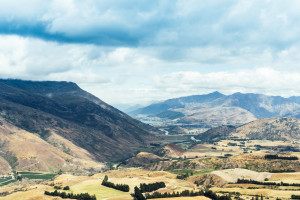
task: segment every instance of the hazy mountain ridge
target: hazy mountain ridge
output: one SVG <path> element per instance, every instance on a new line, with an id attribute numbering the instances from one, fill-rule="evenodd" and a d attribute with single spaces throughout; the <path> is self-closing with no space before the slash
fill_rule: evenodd
<path id="1" fill-rule="evenodd" d="M 176 118 L 178 121 L 189 124 L 205 122 L 211 126 L 215 126 L 225 124 L 239 125 L 253 121 L 257 119 L 276 117 L 293 117 L 300 118 L 300 97 L 294 97 L 286 98 L 278 96 L 269 96 L 261 94 L 255 94 L 249 93 L 245 94 L 239 93 L 235 93 L 231 95 L 224 95 L 218 92 L 214 92 L 206 95 L 196 95 L 172 99 L 167 100 L 163 102 L 150 105 L 146 107 L 138 109 L 130 113 L 132 115 L 138 118 L 141 116 L 160 117 L 161 113 L 165 113 L 167 111 L 173 111 L 180 112 L 185 116 Z M 207 120 L 209 115 L 210 121 Z"/>

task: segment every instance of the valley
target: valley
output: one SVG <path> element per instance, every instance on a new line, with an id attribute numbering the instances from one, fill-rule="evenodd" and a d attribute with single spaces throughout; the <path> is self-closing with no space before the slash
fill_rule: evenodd
<path id="1" fill-rule="evenodd" d="M 193 199 L 210 200 L 247 199 L 297 199 L 300 194 L 300 120 L 296 118 L 292 112 L 298 113 L 296 103 L 278 97 L 274 98 L 281 109 L 288 104 L 290 109 L 279 110 L 278 105 L 273 112 L 259 109 L 252 104 L 252 107 L 232 107 L 235 98 L 250 98 L 259 99 L 263 96 L 236 94 L 229 96 L 218 93 L 173 100 L 168 100 L 166 104 L 153 106 L 140 112 L 157 112 L 156 116 L 152 114 L 138 119 L 144 119 L 145 124 L 114 108 L 81 89 L 75 83 L 61 82 L 36 82 L 16 80 L 0 80 L 1 97 L 0 102 L 0 199 L 24 200 L 45 199 L 81 199 L 80 195 L 87 199 L 110 200 L 126 200 L 139 199 L 137 190 L 143 184 L 156 184 L 162 181 L 166 186 L 148 192 L 144 191 L 142 195 L 150 199 L 188 200 Z M 129 191 L 119 190 L 128 187 Z M 103 185 L 105 179 L 109 184 Z M 220 101 L 224 107 L 219 107 Z"/>

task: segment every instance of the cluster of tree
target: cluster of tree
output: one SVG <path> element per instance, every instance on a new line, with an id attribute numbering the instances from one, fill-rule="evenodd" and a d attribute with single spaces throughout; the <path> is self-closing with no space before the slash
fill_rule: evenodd
<path id="1" fill-rule="evenodd" d="M 108 181 L 108 179 L 107 174 L 102 182 L 102 185 L 108 187 L 118 190 L 125 192 L 129 192 L 130 188 L 129 189 L 129 185 L 123 184 L 115 184 L 111 182 Z"/>
<path id="2" fill-rule="evenodd" d="M 253 180 L 249 179 L 251 180 L 245 179 L 239 179 L 238 178 L 237 183 L 244 184 L 249 184 L 264 185 L 282 186 L 294 186 L 299 187 L 300 185 L 300 183 L 286 183 L 280 182 L 282 183 L 270 182 L 261 182 Z"/>
<path id="3" fill-rule="evenodd" d="M 68 186 L 66 186 L 62 189 L 65 190 L 70 190 L 70 187 Z"/>
<path id="4" fill-rule="evenodd" d="M 259 195 L 255 195 L 255 197 L 252 197 L 252 200 L 260 200 L 258 199 L 263 200 L 263 196 L 261 195 L 259 199 Z"/>
<path id="5" fill-rule="evenodd" d="M 147 193 L 145 199 L 165 198 L 174 197 L 185 197 L 200 196 L 204 196 L 209 198 L 213 200 L 231 200 L 230 196 L 226 195 L 222 196 L 219 196 L 215 193 L 209 190 L 205 191 L 197 191 L 199 192 L 186 190 L 181 192 L 165 193 L 161 193 L 155 192 L 152 194 Z M 142 199 L 138 199 L 136 200 L 140 200 Z"/>
<path id="6" fill-rule="evenodd" d="M 291 199 L 300 199 L 300 195 L 291 195 Z"/>
<path id="7" fill-rule="evenodd" d="M 265 159 L 274 159 L 289 160 L 298 160 L 298 157 L 294 156 L 281 156 L 268 154 L 266 156 L 265 154 Z"/>
<path id="8" fill-rule="evenodd" d="M 76 194 L 63 192 L 60 192 L 56 190 L 53 192 L 45 191 L 44 193 L 45 195 L 54 196 L 58 196 L 64 199 L 69 198 L 69 199 L 86 200 L 97 200 L 95 195 L 90 195 L 87 193 Z"/>
<path id="9" fill-rule="evenodd" d="M 184 180 L 188 178 L 190 176 L 193 176 L 193 172 L 191 172 L 189 176 L 189 174 L 190 173 L 180 174 L 179 174 L 175 177 L 178 179 L 184 179 Z"/>
<path id="10" fill-rule="evenodd" d="M 295 170 L 289 169 L 286 169 L 282 170 L 271 170 L 270 173 L 278 173 L 291 172 L 297 172 Z"/>
<path id="11" fill-rule="evenodd" d="M 166 186 L 164 182 L 157 182 L 149 184 L 141 183 L 140 186 L 140 190 L 142 193 L 147 192 L 151 192 L 161 188 L 165 188 Z"/>
<path id="12" fill-rule="evenodd" d="M 146 200 L 146 199 L 139 188 L 136 186 L 135 186 L 134 190 L 134 194 L 131 196 L 133 196 L 135 200 Z"/>
<path id="13" fill-rule="evenodd" d="M 237 143 L 230 142 L 226 145 L 231 146 L 237 146 Z"/>

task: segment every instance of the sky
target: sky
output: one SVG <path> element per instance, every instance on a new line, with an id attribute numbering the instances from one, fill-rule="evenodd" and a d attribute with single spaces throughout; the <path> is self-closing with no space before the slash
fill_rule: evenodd
<path id="1" fill-rule="evenodd" d="M 35 80 L 72 81 L 111 105 L 124 105 L 144 104 L 176 97 L 199 94 L 204 94 L 216 91 L 226 94 L 237 92 L 248 93 L 260 93 L 269 95 L 300 96 L 300 1 L 296 0 L 167 0 L 96 0 L 25 0 L 0 0 L 0 78 Z"/>

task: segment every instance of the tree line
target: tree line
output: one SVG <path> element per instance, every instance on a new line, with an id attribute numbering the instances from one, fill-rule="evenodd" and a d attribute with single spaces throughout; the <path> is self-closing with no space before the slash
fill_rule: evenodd
<path id="1" fill-rule="evenodd" d="M 190 176 L 193 176 L 193 172 L 190 173 L 190 175 L 189 174 L 187 171 L 185 174 L 179 174 L 175 177 L 178 179 L 179 179 L 185 180 Z"/>
<path id="2" fill-rule="evenodd" d="M 115 184 L 113 183 L 108 181 L 108 177 L 107 174 L 102 182 L 102 185 L 108 187 L 118 190 L 125 192 L 129 192 L 129 189 L 130 191 L 129 185 L 123 184 Z"/>
<path id="3" fill-rule="evenodd" d="M 300 184 L 300 183 L 286 183 L 280 182 L 282 183 L 270 182 L 261 182 L 253 180 L 249 179 L 251 180 L 245 179 L 239 179 L 238 178 L 237 183 L 244 184 L 249 184 L 264 185 L 280 186 L 298 186 L 299 188 Z"/>
<path id="4" fill-rule="evenodd" d="M 134 193 L 133 195 L 135 200 L 142 200 L 160 198 L 181 197 L 203 196 L 207 197 L 213 200 L 231 200 L 231 197 L 227 195 L 220 196 L 213 192 L 209 190 L 203 191 L 204 190 L 198 191 L 192 191 L 186 190 L 181 192 L 177 192 L 169 193 L 167 192 L 163 193 L 155 192 L 152 194 L 146 193 L 145 196 L 142 194 L 141 190 L 137 187 L 134 188 Z"/>
<path id="5" fill-rule="evenodd" d="M 179 192 L 167 193 L 169 192 L 164 193 L 160 193 L 156 192 L 152 194 L 147 193 L 145 196 L 146 196 L 146 199 L 165 198 L 174 197 L 185 197 L 200 196 L 204 196 L 209 198 L 213 200 L 231 200 L 230 196 L 226 195 L 220 196 L 213 192 L 209 190 L 205 191 L 194 191 L 184 190 L 186 191 Z"/>
<path id="6" fill-rule="evenodd" d="M 166 186 L 164 182 L 154 182 L 156 183 L 145 184 L 147 183 L 142 183 L 140 184 L 140 188 L 139 188 L 141 192 L 142 193 L 147 192 L 151 192 L 157 190 L 161 188 L 165 188 Z"/>
<path id="7" fill-rule="evenodd" d="M 273 173 L 278 173 L 291 172 L 297 172 L 295 170 L 291 169 L 284 169 L 282 170 L 271 170 L 268 172 Z"/>
<path id="8" fill-rule="evenodd" d="M 281 156 L 268 154 L 266 156 L 265 154 L 265 159 L 274 159 L 289 160 L 298 160 L 298 157 L 294 156 Z"/>
<path id="9" fill-rule="evenodd" d="M 300 195 L 291 195 L 291 199 L 300 199 Z"/>
<path id="10" fill-rule="evenodd" d="M 97 200 L 95 195 L 91 195 L 87 193 L 76 194 L 63 192 L 60 192 L 56 190 L 53 192 L 45 191 L 44 194 L 50 196 L 58 196 L 64 199 L 69 198 L 69 199 L 86 200 Z"/>

